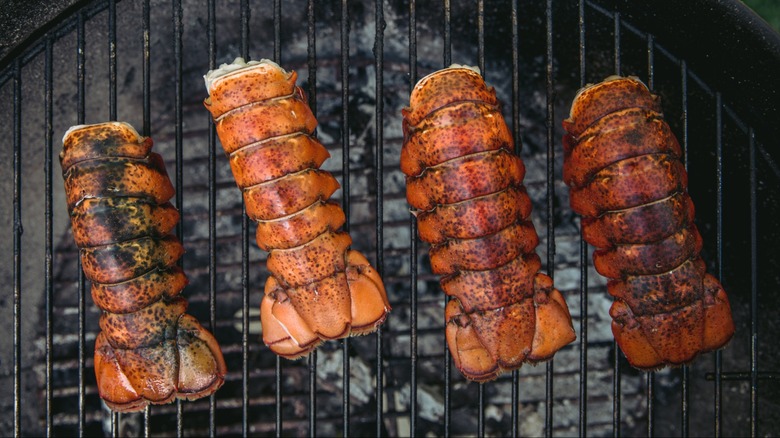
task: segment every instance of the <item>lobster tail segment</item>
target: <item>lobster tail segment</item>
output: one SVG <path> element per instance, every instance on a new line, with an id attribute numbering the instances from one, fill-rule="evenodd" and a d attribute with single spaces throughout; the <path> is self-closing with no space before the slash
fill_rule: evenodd
<path id="1" fill-rule="evenodd" d="M 267 265 L 271 275 L 265 284 L 265 295 L 261 303 L 261 317 L 264 343 L 279 356 L 292 359 L 306 356 L 323 341 L 373 332 L 385 319 L 390 308 L 382 280 L 363 255 L 350 249 L 351 235 L 338 231 L 347 219 L 340 206 L 328 199 L 340 187 L 335 177 L 320 167 L 329 156 L 328 151 L 314 136 L 317 120 L 306 102 L 302 89 L 296 86 L 297 75 L 268 60 L 245 62 L 241 57 L 204 75 L 209 96 L 204 102 L 214 119 L 218 136 L 228 158 L 238 187 L 242 190 L 248 216 L 258 223 L 256 238 L 259 247 L 269 252 Z"/>
<path id="2" fill-rule="evenodd" d="M 441 287 L 451 299 L 445 309 L 446 339 L 456 365 L 467 379 L 480 382 L 494 379 L 503 372 L 519 368 L 525 362 L 533 363 L 549 359 L 561 348 L 575 339 L 570 314 L 561 294 L 554 289 L 550 278 L 539 272 L 541 263 L 534 251 L 538 243 L 538 236 L 530 220 L 531 202 L 522 184 L 525 173 L 523 162 L 514 152 L 513 139 L 501 113 L 494 89 L 487 86 L 477 68 L 455 65 L 422 78 L 412 91 L 409 108 L 403 110 L 404 145 L 401 154 L 401 169 L 406 175 L 408 201 L 417 215 L 420 238 L 431 244 L 430 256 L 433 273 L 441 275 Z"/>
<path id="3" fill-rule="evenodd" d="M 727 296 L 718 280 L 706 273 L 705 266 L 699 255 L 702 248 L 702 239 L 694 223 L 694 205 L 687 192 L 687 173 L 682 163 L 680 146 L 663 117 L 659 99 L 637 78 L 612 76 L 600 83 L 587 86 L 578 92 L 572 105 L 570 117 L 564 121 L 564 180 L 571 188 L 571 208 L 583 216 L 582 223 L 584 240 L 598 248 L 593 254 L 594 266 L 599 273 L 609 278 L 608 291 L 615 299 L 611 309 L 613 335 L 630 363 L 639 369 L 653 369 L 690 362 L 699 354 L 720 348 L 728 342 L 735 329 Z"/>
<path id="4" fill-rule="evenodd" d="M 185 251 L 177 238 L 170 233 L 180 217 L 178 211 L 168 201 L 175 194 L 161 157 L 151 152 L 152 139 L 142 137 L 127 123 L 109 122 L 103 124 L 73 126 L 65 135 L 60 157 L 74 238 L 79 247 L 84 273 L 91 283 L 93 301 L 103 311 L 100 320 L 101 331 L 96 338 L 94 364 L 99 394 L 111 409 L 121 412 L 138 411 L 150 404 L 167 403 L 177 398 L 192 400 L 212 394 L 223 384 L 226 368 L 217 340 L 191 316 L 186 314 L 187 301 L 179 295 L 188 282 L 185 273 L 175 264 Z"/>

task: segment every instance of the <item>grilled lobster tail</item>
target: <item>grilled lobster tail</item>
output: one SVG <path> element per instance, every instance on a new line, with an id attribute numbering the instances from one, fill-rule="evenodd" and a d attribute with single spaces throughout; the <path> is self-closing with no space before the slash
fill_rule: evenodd
<path id="1" fill-rule="evenodd" d="M 65 135 L 60 159 L 63 171 L 68 209 L 85 276 L 92 282 L 91 291 L 94 302 L 103 311 L 99 323 L 101 330 L 96 339 L 94 363 L 99 394 L 111 409 L 121 412 L 139 411 L 150 403 L 161 404 L 180 398 L 192 400 L 212 394 L 223 384 L 226 367 L 216 339 L 186 312 L 187 301 L 179 295 L 188 282 L 186 276 L 176 263 L 184 251 L 178 239 L 169 233 L 179 220 L 179 212 L 167 201 L 175 194 L 161 157 L 151 152 L 152 140 L 141 136 L 127 123 L 108 122 L 103 124 L 74 126 Z"/>
<path id="2" fill-rule="evenodd" d="M 513 139 L 502 116 L 494 89 L 487 86 L 478 71 L 472 68 L 454 65 L 422 78 L 411 92 L 410 107 L 403 110 L 404 143 L 401 154 L 401 170 L 407 175 L 407 199 L 416 214 L 420 239 L 431 244 L 429 252 L 433 272 L 442 276 L 440 283 L 445 293 L 452 298 L 445 308 L 446 338 L 456 366 L 469 380 L 484 381 L 495 379 L 501 372 L 518 368 L 524 363 L 548 360 L 557 350 L 576 339 L 567 305 L 549 276 L 539 273 L 541 262 L 534 250 L 538 243 L 538 236 L 530 220 L 531 203 L 523 184 L 525 169 L 522 160 L 513 153 Z"/>
<path id="3" fill-rule="evenodd" d="M 705 272 L 705 265 L 699 255 L 702 248 L 702 239 L 694 223 L 694 205 L 687 192 L 687 173 L 680 160 L 681 148 L 662 115 L 660 100 L 638 79 L 613 76 L 596 85 L 590 85 L 579 91 L 572 105 L 570 118 L 564 121 L 565 135 L 564 182 L 571 187 L 570 200 L 572 209 L 582 215 L 582 232 L 586 241 L 598 248 L 592 256 L 596 270 L 609 279 L 608 291 L 615 299 L 610 311 L 613 334 L 630 363 L 638 369 L 652 369 L 691 362 L 698 354 L 720 348 L 728 342 L 735 329 L 727 296 L 718 280 Z"/>
<path id="4" fill-rule="evenodd" d="M 257 224 L 257 242 L 259 247 L 269 252 L 267 266 L 271 274 L 266 283 L 261 309 L 264 342 L 278 355 L 292 359 L 307 355 L 323 341 L 372 332 L 384 321 L 390 309 L 382 279 L 361 253 L 348 249 L 352 242 L 350 235 L 339 230 L 345 222 L 345 215 L 340 206 L 329 198 L 340 186 L 331 173 L 318 169 L 330 155 L 313 135 L 317 122 L 296 82 L 296 72 L 287 72 L 271 61 L 248 62 L 238 57 L 235 62 L 208 73 L 205 78 L 209 96 L 204 103 L 213 116 L 220 141 L 228 157 L 238 187 L 242 190 L 247 213 Z"/>

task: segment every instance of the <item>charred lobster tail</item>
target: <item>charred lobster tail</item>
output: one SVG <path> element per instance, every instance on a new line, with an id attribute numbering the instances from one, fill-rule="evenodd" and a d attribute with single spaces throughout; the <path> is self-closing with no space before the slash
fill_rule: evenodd
<path id="1" fill-rule="evenodd" d="M 570 200 L 572 209 L 582 215 L 582 232 L 586 241 L 597 248 L 592 257 L 596 270 L 609 279 L 608 292 L 616 299 L 610 311 L 614 336 L 630 363 L 639 369 L 652 369 L 691 362 L 698 354 L 721 348 L 731 337 L 735 329 L 727 296 L 718 280 L 705 272 L 705 265 L 700 256 L 702 239 L 694 223 L 694 205 L 687 192 L 687 173 L 681 161 L 681 148 L 663 117 L 659 99 L 637 78 L 613 76 L 598 84 L 588 86 L 579 91 L 572 106 L 570 118 L 564 121 L 565 134 L 564 141 L 564 182 L 571 187 Z"/>
<path id="2" fill-rule="evenodd" d="M 404 143 L 401 154 L 401 169 L 406 175 L 408 201 L 416 214 L 420 239 L 432 244 L 429 252 L 433 273 L 441 275 L 441 287 L 451 299 L 445 309 L 446 339 L 456 365 L 467 378 L 476 381 L 495 379 L 501 372 L 516 369 L 526 362 L 537 362 L 551 358 L 555 352 L 575 339 L 568 307 L 549 277 L 539 272 L 542 263 L 534 251 L 538 243 L 538 236 L 530 220 L 531 203 L 523 184 L 525 170 L 522 160 L 513 153 L 513 139 L 502 116 L 494 90 L 488 87 L 476 68 L 455 65 L 422 78 L 412 91 L 409 108 L 403 110 Z"/>
<path id="3" fill-rule="evenodd" d="M 175 193 L 160 155 L 151 152 L 152 140 L 141 136 L 127 123 L 109 122 L 104 124 L 75 126 L 66 133 L 60 158 L 65 182 L 66 198 L 75 240 L 79 248 L 84 274 L 90 281 L 93 300 L 102 311 L 99 333 L 95 345 L 94 364 L 99 394 L 111 409 L 121 412 L 137 411 L 149 404 L 168 403 L 176 398 L 195 399 L 209 395 L 223 385 L 226 368 L 221 351 L 214 337 L 191 316 L 186 314 L 187 301 L 179 295 L 188 282 L 185 273 L 175 264 L 185 251 L 178 239 L 169 233 L 179 220 L 179 213 L 168 201 Z"/>
<path id="4" fill-rule="evenodd" d="M 292 359 L 307 355 L 323 341 L 372 332 L 384 321 L 390 309 L 383 283 L 378 273 L 361 253 L 348 249 L 352 242 L 349 234 L 340 230 L 346 218 L 340 206 L 328 198 L 340 187 L 333 175 L 319 168 L 329 155 L 326 149 L 313 135 L 317 122 L 300 88 L 296 86 L 296 73 L 287 71 L 268 60 L 246 62 L 238 57 L 235 62 L 208 73 L 205 77 L 209 96 L 204 102 L 214 119 L 218 136 L 227 155 L 237 184 L 242 191 L 248 216 L 257 222 L 257 242 L 259 247 L 269 252 L 267 266 L 270 272 L 261 306 L 261 318 L 264 342 L 278 355 Z"/>

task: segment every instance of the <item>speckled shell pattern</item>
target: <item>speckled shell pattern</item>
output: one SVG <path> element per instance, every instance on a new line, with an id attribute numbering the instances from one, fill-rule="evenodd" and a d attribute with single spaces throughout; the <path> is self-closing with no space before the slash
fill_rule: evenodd
<path id="1" fill-rule="evenodd" d="M 303 91 L 295 85 L 297 76 L 266 60 L 246 65 L 240 57 L 233 65 L 238 68 L 213 80 L 209 86 L 209 97 L 203 102 L 214 118 L 217 133 L 228 159 L 237 184 L 242 191 L 248 216 L 257 223 L 256 241 L 259 247 L 268 252 L 267 267 L 270 273 L 261 305 L 261 319 L 264 343 L 276 354 L 289 359 L 306 356 L 324 341 L 373 332 L 385 319 L 390 309 L 383 283 L 378 273 L 360 252 L 348 249 L 352 242 L 350 234 L 340 230 L 346 219 L 339 204 L 329 199 L 340 186 L 332 174 L 319 168 L 329 156 L 328 150 L 313 136 L 317 121 L 306 101 Z"/>
<path id="2" fill-rule="evenodd" d="M 681 147 L 663 118 L 660 100 L 637 78 L 612 76 L 597 84 L 588 86 L 579 91 L 573 103 L 570 118 L 564 121 L 564 181 L 570 188 L 571 209 L 582 215 L 582 233 L 586 241 L 597 248 L 593 255 L 594 268 L 602 275 L 609 278 L 608 291 L 615 299 L 610 311 L 613 334 L 629 362 L 638 369 L 654 369 L 688 363 L 698 355 L 724 346 L 731 338 L 735 329 L 727 296 L 718 280 L 705 272 L 705 263 L 700 257 L 702 239 L 694 223 L 694 205 L 687 191 L 687 173 L 681 161 Z"/>
<path id="3" fill-rule="evenodd" d="M 407 200 L 416 214 L 419 238 L 431 245 L 429 251 L 432 272 L 441 276 L 441 287 L 451 299 L 445 308 L 446 339 L 455 364 L 464 376 L 473 381 L 488 381 L 527 362 L 533 363 L 549 359 L 561 348 L 575 339 L 569 310 L 561 294 L 554 288 L 551 278 L 539 272 L 542 264 L 535 250 L 539 240 L 529 216 L 533 207 L 523 184 L 525 169 L 522 160 L 514 153 L 513 138 L 504 120 L 493 88 L 487 86 L 479 73 L 473 68 L 454 65 L 433 73 L 420 80 L 412 90 L 409 107 L 402 110 L 404 139 L 401 155 L 401 169 L 406 176 Z"/>
<path id="4" fill-rule="evenodd" d="M 151 152 L 152 139 L 140 137 L 130 125 L 116 121 L 99 124 L 74 127 L 66 134 L 60 159 L 63 171 L 68 209 L 75 241 L 80 250 L 83 271 L 91 283 L 91 292 L 94 302 L 102 311 L 99 323 L 101 330 L 95 341 L 94 364 L 99 395 L 112 410 L 119 412 L 139 411 L 149 404 L 165 404 L 177 398 L 192 400 L 212 394 L 223 384 L 226 368 L 220 348 L 215 338 L 186 312 L 187 301 L 179 295 L 188 282 L 184 272 L 175 264 L 184 252 L 182 245 L 170 232 L 179 220 L 179 212 L 168 201 L 175 193 L 160 155 Z"/>

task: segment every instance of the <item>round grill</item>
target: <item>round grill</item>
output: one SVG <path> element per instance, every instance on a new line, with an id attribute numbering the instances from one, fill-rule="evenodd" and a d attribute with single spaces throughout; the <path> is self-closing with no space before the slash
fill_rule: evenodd
<path id="1" fill-rule="evenodd" d="M 2 327 L 0 370 L 5 383 L 0 430 L 17 435 L 392 435 L 566 436 L 575 435 L 756 435 L 778 430 L 778 352 L 770 343 L 780 330 L 771 316 L 780 304 L 777 295 L 780 238 L 774 218 L 780 214 L 777 132 L 780 37 L 736 1 L 692 2 L 671 8 L 663 2 L 641 7 L 622 1 L 381 1 L 374 2 L 137 0 L 75 1 L 37 29 L 0 59 L 0 106 L 2 110 L 0 160 L 3 164 L 0 254 L 8 260 L 0 267 Z M 400 112 L 418 78 L 453 63 L 478 66 L 503 103 L 503 112 L 528 171 L 524 182 L 534 203 L 532 217 L 541 241 L 542 270 L 552 276 L 570 306 L 578 339 L 545 364 L 527 367 L 485 384 L 468 383 L 451 364 L 444 342 L 444 295 L 430 269 L 427 245 L 416 239 L 416 224 L 406 202 L 404 178 L 398 166 L 402 139 Z M 639 76 L 661 98 L 665 116 L 682 145 L 709 271 L 721 279 L 731 301 L 738 333 L 724 350 L 704 355 L 688 366 L 643 374 L 630 367 L 615 347 L 610 328 L 605 280 L 594 271 L 562 178 L 562 122 L 578 87 L 614 74 Z M 57 158 L 63 133 L 73 124 L 126 120 L 153 138 L 177 189 L 175 204 L 183 214 L 176 231 L 187 251 L 181 264 L 191 280 L 185 291 L 191 313 L 216 334 L 230 370 L 223 388 L 210 398 L 148 408 L 144 413 L 119 415 L 106 410 L 96 393 L 92 357 L 99 313 L 91 301 L 72 238 Z M 383 276 L 393 310 L 382 330 L 372 335 L 327 343 L 309 358 L 293 362 L 275 357 L 260 341 L 259 312 L 267 256 L 253 244 L 254 232 L 202 101 L 207 95 L 201 75 L 239 55 L 249 59 L 268 58 L 297 71 L 319 123 L 317 134 L 332 156 L 324 165 L 343 185 L 336 195 L 346 212 L 354 247 L 366 254 Z"/>

